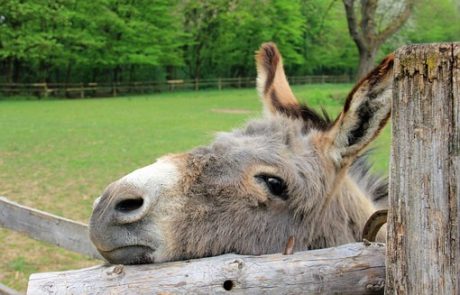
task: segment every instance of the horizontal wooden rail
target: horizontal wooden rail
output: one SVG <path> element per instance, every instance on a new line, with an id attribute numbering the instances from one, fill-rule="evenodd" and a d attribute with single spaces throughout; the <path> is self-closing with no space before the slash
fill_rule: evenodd
<path id="1" fill-rule="evenodd" d="M 20 295 L 23 294 L 19 292 L 4 285 L 0 283 L 0 295 Z"/>
<path id="2" fill-rule="evenodd" d="M 145 93 L 184 90 L 216 89 L 233 88 L 246 88 L 255 86 L 255 77 L 238 77 L 236 78 L 224 78 L 202 79 L 154 81 L 119 82 L 115 83 L 97 83 L 93 82 L 87 83 L 0 83 L 0 95 L 33 95 L 43 97 L 53 96 L 58 97 L 87 97 L 116 96 L 121 94 L 136 93 Z M 310 76 L 293 76 L 289 78 L 291 84 L 331 83 L 347 83 L 352 82 L 352 78 L 347 75 L 312 75 Z"/>
<path id="3" fill-rule="evenodd" d="M 355 243 L 332 248 L 301 252 L 290 255 L 277 254 L 257 256 L 247 256 L 231 254 L 201 259 L 157 264 L 125 266 L 121 265 L 99 266 L 84 269 L 61 272 L 32 274 L 29 281 L 28 294 L 38 295 L 43 294 L 218 294 L 230 291 L 239 294 L 383 294 L 385 275 L 385 245 L 376 243 Z"/>
<path id="4" fill-rule="evenodd" d="M 4 197 L 0 197 L 0 226 L 25 234 L 37 240 L 44 241 L 52 244 L 93 258 L 102 259 L 101 257 L 89 239 L 88 228 L 86 224 L 80 223 L 45 212 L 24 206 L 11 201 Z"/>

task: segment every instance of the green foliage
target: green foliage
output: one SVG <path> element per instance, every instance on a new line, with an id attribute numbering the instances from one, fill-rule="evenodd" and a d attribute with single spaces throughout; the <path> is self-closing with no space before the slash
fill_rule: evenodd
<path id="1" fill-rule="evenodd" d="M 276 42 L 282 51 L 285 58 L 289 64 L 301 64 L 304 60 L 298 50 L 302 41 L 303 25 L 304 20 L 300 12 L 300 3 L 296 1 L 261 1 L 244 0 L 240 1 L 216 1 L 213 8 L 208 0 L 201 11 L 208 11 L 209 16 L 203 15 L 198 17 L 189 15 L 188 11 L 195 11 L 197 3 L 193 0 L 190 6 L 185 7 L 186 23 L 194 23 L 198 18 L 202 21 L 195 25 L 196 31 L 190 32 L 194 39 L 192 50 L 184 52 L 186 56 L 190 56 L 196 64 L 200 61 L 200 66 L 206 70 L 213 69 L 213 72 L 208 72 L 206 76 L 247 76 L 255 74 L 254 61 L 254 53 L 263 42 L 272 41 Z M 204 71 L 195 69 L 195 73 L 191 72 L 193 77 L 199 77 L 196 73 Z M 200 52 L 200 57 L 193 54 Z M 210 43 L 205 41 L 211 39 Z"/>
<path id="2" fill-rule="evenodd" d="M 0 0 L 0 81 L 25 82 L 100 82 L 250 76 L 255 75 L 253 55 L 262 42 L 275 41 L 283 53 L 288 75 L 354 73 L 358 56 L 348 32 L 342 0 L 153 0 L 58 0 L 54 1 L 38 0 Z M 381 56 L 405 43 L 451 41 L 460 39 L 459 9 L 454 0 L 419 0 L 407 25 L 381 48 Z M 379 0 L 380 15 L 392 14 L 393 0 Z"/>
<path id="3" fill-rule="evenodd" d="M 345 73 L 352 73 L 356 66 L 358 60 L 355 51 L 353 42 L 349 36 L 347 26 L 345 15 L 341 1 L 329 0 L 331 1 L 316 0 L 312 1 L 304 0 L 303 6 L 303 11 L 306 27 L 306 31 L 304 34 L 304 54 L 306 62 L 303 66 L 304 70 L 301 72 L 312 73 L 330 73 L 334 74 Z"/>
<path id="4" fill-rule="evenodd" d="M 180 26 L 170 8 L 175 1 L 167 0 L 144 1 L 86 0 L 62 0 L 56 1 L 34 0 L 23 1 L 15 0 L 10 1 L 3 0 L 0 4 L 0 56 L 7 71 L 6 80 L 27 80 L 23 73 L 31 73 L 31 80 L 69 81 L 74 73 L 77 82 L 85 79 L 77 73 L 92 74 L 91 80 L 105 80 L 99 78 L 100 71 L 108 71 L 113 75 L 109 80 L 120 80 L 119 76 L 123 69 L 129 76 L 129 71 L 136 66 L 148 66 L 152 67 L 183 64 L 180 48 L 183 44 L 183 34 Z"/>
<path id="5" fill-rule="evenodd" d="M 434 1 L 424 0 L 420 0 L 415 7 L 414 12 L 410 20 L 400 32 L 389 40 L 383 47 L 383 52 L 388 52 L 396 49 L 404 44 L 415 43 L 444 42 L 460 41 L 460 6 L 457 5 L 455 0 L 438 0 Z"/>

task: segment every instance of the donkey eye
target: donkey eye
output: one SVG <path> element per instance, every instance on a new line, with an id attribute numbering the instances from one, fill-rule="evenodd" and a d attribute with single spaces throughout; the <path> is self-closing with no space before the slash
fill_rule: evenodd
<path id="1" fill-rule="evenodd" d="M 271 194 L 272 194 L 279 197 L 284 200 L 288 199 L 287 191 L 286 193 L 287 188 L 286 185 L 282 179 L 274 176 L 262 175 L 255 176 L 260 179 L 265 183 L 269 190 Z"/>

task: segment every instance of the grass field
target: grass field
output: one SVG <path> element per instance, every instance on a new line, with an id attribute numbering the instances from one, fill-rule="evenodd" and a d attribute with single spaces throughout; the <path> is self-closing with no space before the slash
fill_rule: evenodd
<path id="1" fill-rule="evenodd" d="M 229 130 L 241 126 L 250 118 L 260 116 L 261 106 L 254 89 L 168 93 L 145 96 L 99 99 L 77 100 L 19 101 L 0 101 L 0 194 L 20 203 L 86 223 L 90 215 L 92 202 L 103 190 L 107 184 L 137 168 L 152 163 L 157 157 L 167 153 L 184 151 L 198 145 L 202 145 L 211 141 L 215 132 Z M 26 238 L 18 234 L 0 228 L 0 282 L 17 289 L 25 291 L 30 273 L 80 268 L 98 263 L 71 252 Z M 311 106 L 323 106 L 332 114 L 337 114 L 351 85 L 309 85 L 294 87 L 294 92 Z M 376 164 L 375 169 L 386 173 L 390 140 L 389 128 L 387 128 L 376 143 L 378 147 L 372 159 Z M 221 112 L 228 109 L 240 111 Z"/>

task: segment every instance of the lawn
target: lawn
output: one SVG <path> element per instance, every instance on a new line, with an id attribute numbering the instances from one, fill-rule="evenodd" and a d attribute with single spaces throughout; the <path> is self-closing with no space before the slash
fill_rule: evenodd
<path id="1" fill-rule="evenodd" d="M 20 203 L 86 223 L 90 215 L 93 200 L 102 192 L 106 185 L 136 168 L 152 163 L 156 158 L 166 153 L 180 152 L 211 141 L 215 132 L 230 130 L 243 125 L 249 118 L 261 116 L 261 106 L 254 89 L 168 93 L 143 96 L 81 100 L 11 101 L 0 101 L 0 194 Z M 30 273 L 80 268 L 99 263 L 77 254 L 24 237 L 18 234 L 0 228 L 0 282 L 17 289 L 25 291 Z M 294 91 L 300 99 L 315 107 L 323 106 L 333 115 L 337 114 L 351 85 L 325 85 L 307 85 L 294 87 Z M 376 142 L 377 148 L 372 158 L 376 170 L 387 174 L 390 134 L 388 127 Z M 222 112 L 229 109 L 238 111 Z"/>

